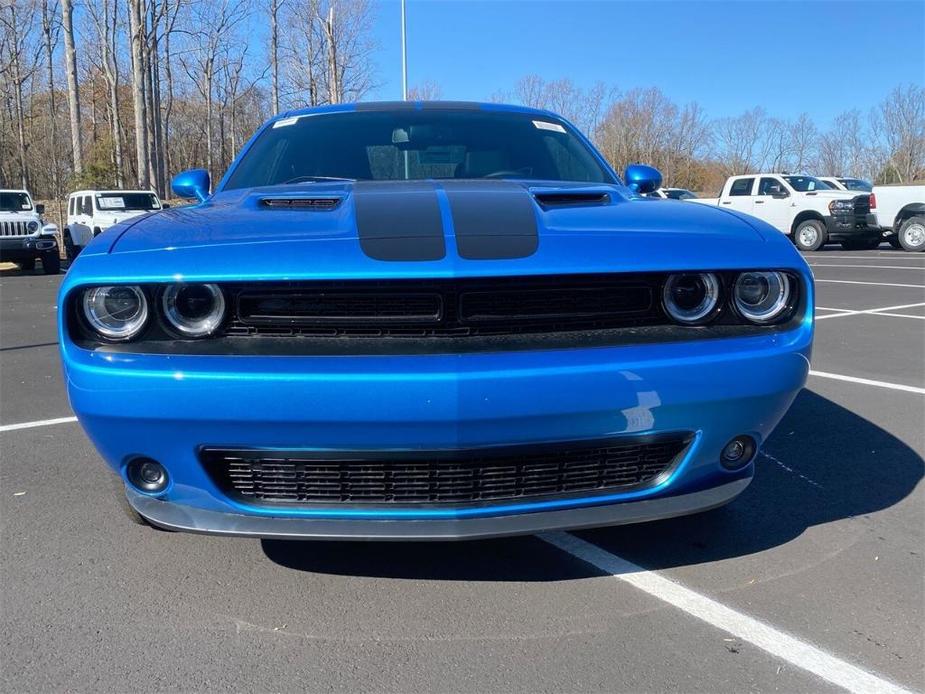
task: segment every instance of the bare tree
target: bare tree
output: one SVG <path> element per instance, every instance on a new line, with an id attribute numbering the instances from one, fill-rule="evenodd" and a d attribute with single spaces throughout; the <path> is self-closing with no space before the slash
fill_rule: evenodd
<path id="1" fill-rule="evenodd" d="M 77 77 L 77 60 L 74 42 L 73 15 L 73 5 L 72 0 L 62 0 L 62 27 L 64 36 L 66 76 L 69 110 L 74 173 L 79 176 L 83 171 L 83 163 L 81 133 L 81 120 L 79 88 Z"/>
<path id="2" fill-rule="evenodd" d="M 898 182 L 909 182 L 925 176 L 925 87 L 915 85 L 897 86 L 875 111 L 872 120 L 873 127 L 878 137 L 884 142 L 888 154 L 888 162 Z"/>
<path id="3" fill-rule="evenodd" d="M 408 92 L 408 100 L 413 101 L 434 101 L 442 98 L 442 90 L 439 84 L 431 80 L 426 80 L 425 82 L 411 87 Z"/>
<path id="4" fill-rule="evenodd" d="M 9 74 L 13 91 L 13 104 L 16 124 L 17 152 L 19 175 L 23 188 L 29 188 L 29 179 L 26 152 L 27 148 L 23 88 L 24 84 L 31 76 L 31 69 L 22 64 L 25 57 L 28 65 L 35 65 L 35 54 L 30 61 L 28 41 L 34 26 L 34 18 L 31 5 L 21 9 L 25 11 L 17 12 L 17 3 L 8 3 L 0 14 L 6 40 L 5 45 L 8 52 L 8 60 Z"/>

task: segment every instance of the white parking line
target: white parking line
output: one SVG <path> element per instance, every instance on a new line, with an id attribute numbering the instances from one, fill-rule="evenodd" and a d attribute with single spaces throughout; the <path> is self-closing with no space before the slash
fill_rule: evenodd
<path id="1" fill-rule="evenodd" d="M 824 268 L 824 267 L 843 268 L 859 268 L 884 269 L 915 270 L 921 272 L 925 272 L 925 267 L 905 266 L 887 265 L 889 266 L 877 265 L 849 264 L 831 264 L 809 263 L 810 266 Z"/>
<path id="2" fill-rule="evenodd" d="M 53 425 L 67 423 L 76 422 L 78 418 L 71 416 L 73 417 L 67 417 L 52 419 L 18 423 L 14 424 L 0 425 L 0 432 L 4 432 Z"/>
<path id="3" fill-rule="evenodd" d="M 918 315 L 906 314 L 887 312 L 876 312 L 870 315 L 875 315 L 895 317 L 901 318 L 916 319 L 925 320 L 925 315 Z"/>
<path id="4" fill-rule="evenodd" d="M 925 395 L 925 388 L 881 381 L 820 371 L 810 370 L 808 375 L 819 377 L 872 386 Z"/>
<path id="5" fill-rule="evenodd" d="M 903 693 L 910 691 L 758 620 L 730 608 L 662 576 L 655 572 L 647 570 L 569 533 L 553 532 L 539 535 L 544 541 L 624 582 L 705 622 L 718 629 L 742 639 L 771 654 L 851 692 L 880 692 Z"/>
<path id="6" fill-rule="evenodd" d="M 879 314 L 882 312 L 899 310 L 907 308 L 912 308 L 925 306 L 925 302 L 919 302 L 919 303 L 899 305 L 872 309 L 858 310 L 824 309 L 827 310 L 839 310 L 843 312 L 839 313 L 820 316 L 816 316 L 816 320 L 821 320 L 831 318 L 865 314 Z M 881 314 L 885 316 L 890 314 Z"/>
<path id="7" fill-rule="evenodd" d="M 888 260 L 892 262 L 912 262 L 925 261 L 925 256 L 910 254 L 885 252 L 881 252 L 875 255 L 856 256 L 858 255 L 827 254 L 811 258 L 816 261 L 826 261 L 831 259 L 861 261 L 870 261 L 879 262 L 884 260 Z"/>
<path id="8" fill-rule="evenodd" d="M 839 280 L 814 278 L 815 283 L 837 283 L 858 285 L 881 286 L 909 288 L 925 289 L 925 285 L 902 284 L 892 283 L 867 282 L 863 281 Z"/>

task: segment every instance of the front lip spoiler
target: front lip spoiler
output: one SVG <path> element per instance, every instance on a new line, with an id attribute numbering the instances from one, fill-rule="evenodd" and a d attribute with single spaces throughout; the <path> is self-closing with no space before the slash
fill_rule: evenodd
<path id="1" fill-rule="evenodd" d="M 128 501 L 134 510 L 153 525 L 170 530 L 229 536 L 298 540 L 322 540 L 439 541 L 477 539 L 652 521 L 704 511 L 724 505 L 740 494 L 752 480 L 750 476 L 701 491 L 680 495 L 582 508 L 519 514 L 495 517 L 446 520 L 351 520 L 260 516 L 213 511 L 162 501 L 126 487 Z"/>

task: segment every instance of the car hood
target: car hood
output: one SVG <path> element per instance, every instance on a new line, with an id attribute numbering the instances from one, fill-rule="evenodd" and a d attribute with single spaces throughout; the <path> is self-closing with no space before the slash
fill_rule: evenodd
<path id="1" fill-rule="evenodd" d="M 641 198 L 616 185 L 532 184 L 503 181 L 427 181 L 421 182 L 346 182 L 236 190 L 218 194 L 201 205 L 170 209 L 108 230 L 84 254 L 113 254 L 120 257 L 122 270 L 143 276 L 198 278 L 303 278 L 320 277 L 445 276 L 638 271 L 676 269 L 724 269 L 773 263 L 784 268 L 801 266 L 799 256 L 780 233 L 756 219 L 724 210 L 677 201 Z"/>

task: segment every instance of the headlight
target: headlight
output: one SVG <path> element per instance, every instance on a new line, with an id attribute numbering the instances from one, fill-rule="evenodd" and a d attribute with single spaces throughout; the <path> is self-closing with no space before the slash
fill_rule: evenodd
<path id="1" fill-rule="evenodd" d="M 38 222 L 36 221 L 30 221 L 27 226 L 29 232 L 34 232 L 38 230 L 39 226 Z"/>
<path id="2" fill-rule="evenodd" d="M 788 309 L 791 295 L 790 281 L 787 275 L 779 272 L 744 272 L 739 275 L 734 286 L 734 299 L 735 307 L 742 316 L 751 322 L 764 324 L 774 321 Z"/>
<path id="3" fill-rule="evenodd" d="M 719 303 L 720 297 L 720 286 L 719 281 L 714 273 L 687 273 L 670 275 L 663 291 L 663 301 L 666 312 L 676 321 L 687 324 L 695 324 L 703 322 L 713 314 Z"/>
<path id="4" fill-rule="evenodd" d="M 203 337 L 212 333 L 223 321 L 225 310 L 225 302 L 221 289 L 215 284 L 177 284 L 167 287 L 162 296 L 162 308 L 165 316 L 174 329 L 185 335 L 192 337 Z"/>
<path id="5" fill-rule="evenodd" d="M 854 208 L 854 204 L 852 200 L 834 200 L 829 203 L 829 210 L 831 214 L 842 214 L 852 212 Z"/>
<path id="6" fill-rule="evenodd" d="M 112 340 L 127 340 L 138 334 L 144 326 L 148 317 L 148 305 L 144 294 L 138 286 L 102 286 L 87 290 L 83 296 L 83 309 L 84 315 L 90 326 L 101 335 Z"/>

